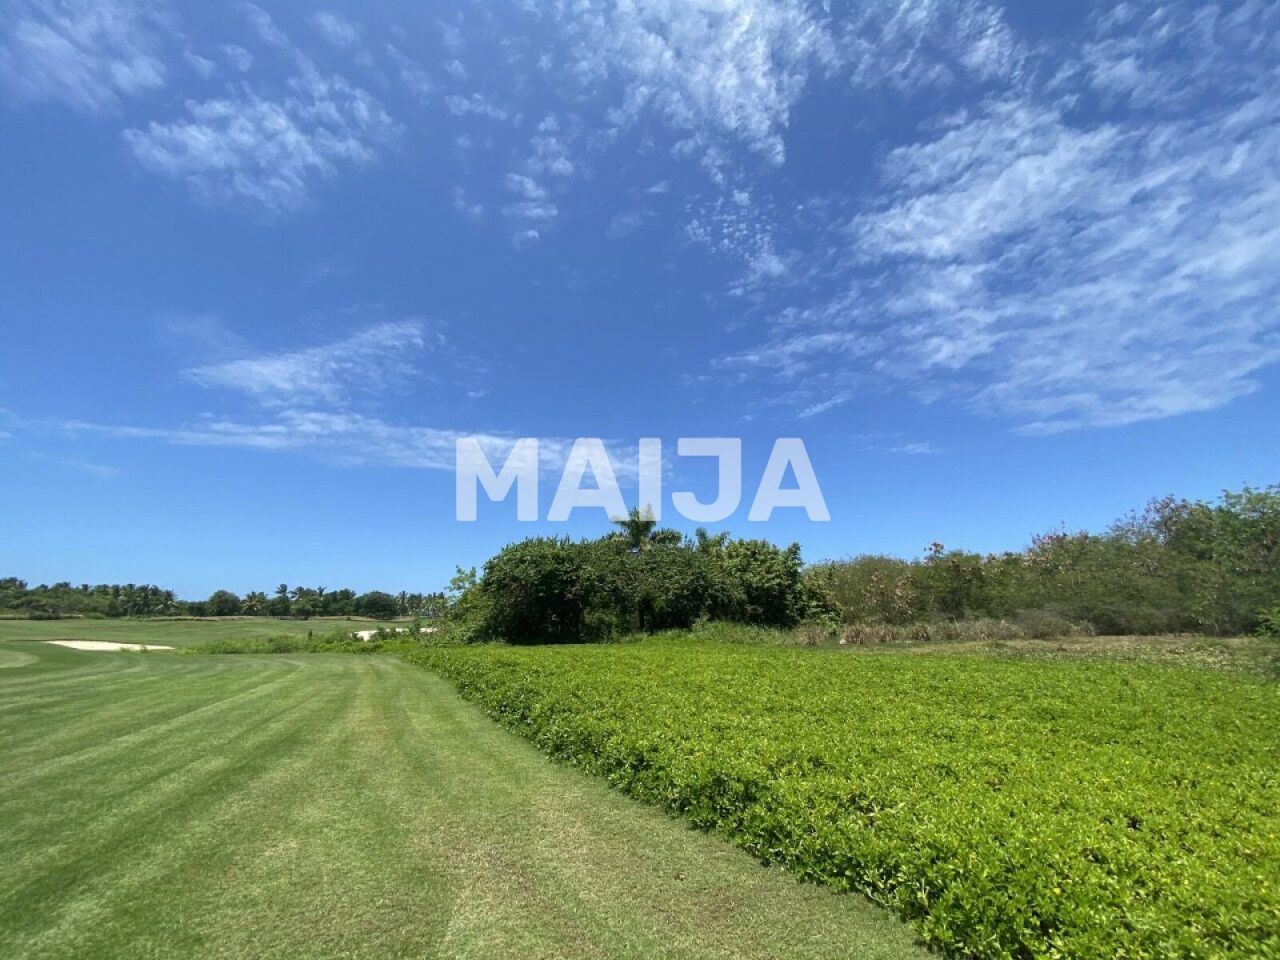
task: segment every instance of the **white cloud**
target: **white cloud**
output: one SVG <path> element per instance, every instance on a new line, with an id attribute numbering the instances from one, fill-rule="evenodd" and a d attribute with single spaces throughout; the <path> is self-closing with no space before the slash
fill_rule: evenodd
<path id="1" fill-rule="evenodd" d="M 510 112 L 505 108 L 494 103 L 480 93 L 474 93 L 468 96 L 458 95 L 451 95 L 445 98 L 446 107 L 455 116 L 463 116 L 474 115 L 497 121 L 507 121 L 510 117 Z"/>
<path id="2" fill-rule="evenodd" d="M 354 394 L 376 392 L 387 384 L 406 379 L 414 374 L 416 360 L 432 341 L 425 323 L 413 320 L 378 324 L 344 339 L 325 345 L 261 356 L 241 358 L 189 368 L 183 372 L 186 378 L 202 386 L 229 389 L 242 393 L 267 406 L 301 408 L 342 405 Z"/>
<path id="3" fill-rule="evenodd" d="M 573 42 L 574 71 L 585 82 L 597 86 L 605 77 L 617 75 L 625 85 L 623 100 L 612 113 L 616 123 L 632 123 L 644 110 L 656 110 L 673 128 L 700 137 L 703 151 L 718 137 L 729 135 L 778 163 L 785 154 L 782 136 L 791 107 L 801 94 L 812 66 L 832 60 L 835 51 L 827 27 L 800 0 L 634 0 L 624 3 L 562 3 L 556 8 Z"/>
<path id="4" fill-rule="evenodd" d="M 859 87 L 892 87 L 908 93 L 949 85 L 961 79 L 984 81 L 1007 79 L 1018 73 L 1025 53 L 996 5 L 972 0 L 882 0 L 858 5 L 840 24 L 837 43 L 840 57 L 847 66 L 852 81 Z"/>
<path id="5" fill-rule="evenodd" d="M 244 205 L 269 218 L 305 206 L 315 183 L 333 178 L 341 168 L 365 166 L 375 162 L 381 148 L 398 136 L 399 128 L 370 94 L 337 76 L 325 78 L 304 63 L 302 74 L 288 81 L 289 94 L 279 99 L 267 99 L 254 92 L 186 104 L 187 118 L 124 131 L 125 140 L 139 164 L 152 172 L 185 182 L 197 197 L 208 202 Z"/>
<path id="6" fill-rule="evenodd" d="M 271 419 L 254 422 L 211 419 L 176 428 L 102 424 L 76 420 L 27 424 L 35 429 L 76 435 L 89 434 L 127 440 L 151 440 L 180 446 L 230 448 L 305 455 L 324 463 L 348 467 L 389 467 L 454 471 L 458 438 L 475 438 L 492 465 L 502 465 L 518 438 L 510 434 L 395 423 L 379 418 L 348 412 L 305 410 L 282 410 Z M 539 442 L 539 468 L 550 477 L 558 477 L 570 459 L 574 441 L 557 437 L 540 437 Z M 639 470 L 635 450 L 615 441 L 605 443 L 619 481 L 633 482 Z"/>
<path id="7" fill-rule="evenodd" d="M 844 404 L 850 400 L 852 395 L 846 392 L 837 394 L 827 399 L 809 405 L 800 410 L 797 415 L 800 419 L 807 419 L 819 415 Z"/>
<path id="8" fill-rule="evenodd" d="M 900 444 L 890 448 L 889 452 L 898 454 L 909 455 L 930 455 L 939 453 L 940 451 L 935 445 L 930 442 L 912 442 Z"/>
<path id="9" fill-rule="evenodd" d="M 606 236 L 610 239 L 618 240 L 627 237 L 656 215 L 651 211 L 641 209 L 613 215 L 606 230 Z"/>
<path id="10" fill-rule="evenodd" d="M 552 193 L 563 193 L 563 180 L 575 173 L 576 168 L 568 155 L 568 144 L 573 137 L 562 131 L 560 121 L 554 116 L 548 116 L 539 122 L 530 142 L 528 154 L 517 170 L 509 171 L 504 178 L 504 187 L 517 198 L 501 208 L 511 227 L 513 245 L 519 250 L 541 240 L 543 231 L 558 219 L 560 211 Z"/>
<path id="11" fill-rule="evenodd" d="M 200 55 L 192 50 L 188 49 L 183 52 L 184 58 L 194 71 L 201 77 L 207 79 L 213 76 L 217 71 L 217 64 L 213 61 Z"/>
<path id="12" fill-rule="evenodd" d="M 515 249 L 520 250 L 537 243 L 541 240 L 541 234 L 539 230 L 531 228 L 518 230 L 512 234 L 511 239 L 512 244 Z"/>
<path id="13" fill-rule="evenodd" d="M 1165 61 L 1143 61 L 1144 82 L 1125 86 L 1126 102 L 1093 121 L 1073 108 L 1082 90 L 1063 79 L 1111 83 L 1147 30 L 1156 44 L 1167 40 L 1168 16 L 1155 7 L 1145 21 L 1125 20 L 1126 45 L 1106 45 L 1113 18 L 1102 18 L 1095 41 L 1042 88 L 1028 87 L 990 99 L 884 158 L 881 201 L 853 218 L 842 232 L 848 251 L 822 279 L 843 292 L 779 315 L 767 343 L 720 361 L 725 370 L 768 370 L 780 380 L 804 384 L 809 406 L 871 376 L 900 378 L 924 398 L 959 397 L 976 409 L 1011 419 L 1030 432 L 1125 424 L 1215 408 L 1254 390 L 1254 373 L 1280 359 L 1280 219 L 1280 88 L 1275 84 L 1280 48 L 1261 58 L 1253 29 L 1214 30 L 1215 43 L 1190 42 Z M 1210 75 L 1236 80 L 1190 110 L 1172 110 L 1156 90 L 1178 99 L 1184 86 Z M 847 342 L 865 353 L 857 366 L 832 350 Z M 1121 56 L 1107 71 L 1102 50 Z M 1218 27 L 1231 17 L 1215 6 Z"/>
<path id="14" fill-rule="evenodd" d="M 400 79 L 420 103 L 427 103 L 435 91 L 436 87 L 429 74 L 419 63 L 406 55 L 395 45 L 388 44 L 386 48 L 388 55 L 399 70 Z"/>
<path id="15" fill-rule="evenodd" d="M 92 112 L 116 108 L 124 100 L 164 86 L 166 71 L 160 55 L 161 40 L 170 25 L 159 5 L 131 0 L 17 0 L 0 14 L 0 80 L 18 101 L 60 101 L 82 111 Z"/>
<path id="16" fill-rule="evenodd" d="M 339 49 L 346 50 L 355 46 L 360 42 L 361 34 L 359 27 L 340 15 L 330 11 L 320 11 L 309 18 L 310 22 L 330 44 Z"/>
<path id="17" fill-rule="evenodd" d="M 465 189 L 460 186 L 456 186 L 453 191 L 454 208 L 465 217 L 472 220 L 479 220 L 483 218 L 486 212 L 483 204 L 470 201 L 467 196 Z"/>
<path id="18" fill-rule="evenodd" d="M 451 51 L 459 51 L 463 49 L 465 45 L 460 26 L 448 24 L 438 20 L 436 23 L 440 31 L 442 43 L 444 44 L 445 48 Z"/>
<path id="19" fill-rule="evenodd" d="M 553 116 L 548 116 L 537 126 L 537 132 L 530 140 L 530 155 L 527 162 L 527 167 L 532 173 L 561 177 L 569 177 L 575 173 L 575 165 L 570 158 L 567 144 L 558 120 Z"/>
<path id="20" fill-rule="evenodd" d="M 240 6 L 257 35 L 263 42 L 273 46 L 292 50 L 293 46 L 288 38 L 275 23 L 271 15 L 257 5 L 245 2 Z"/>
<path id="21" fill-rule="evenodd" d="M 508 190 L 528 200 L 541 200 L 547 198 L 547 192 L 539 183 L 529 176 L 512 172 L 506 175 L 505 183 Z"/>
<path id="22" fill-rule="evenodd" d="M 738 295 L 752 290 L 763 281 L 777 281 L 788 272 L 787 257 L 777 250 L 773 225 L 776 219 L 771 210 L 762 210 L 750 191 L 739 189 L 727 195 L 718 195 L 698 207 L 685 225 L 685 233 L 689 239 L 743 265 L 744 271 L 739 281 L 730 289 Z"/>
<path id="23" fill-rule="evenodd" d="M 232 68 L 240 72 L 246 72 L 252 68 L 254 60 L 253 56 L 244 47 L 234 44 L 223 44 L 220 48 L 224 56 Z"/>

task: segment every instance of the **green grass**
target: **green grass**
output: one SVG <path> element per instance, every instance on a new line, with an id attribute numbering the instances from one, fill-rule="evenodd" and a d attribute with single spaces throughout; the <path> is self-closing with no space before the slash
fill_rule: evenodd
<path id="1" fill-rule="evenodd" d="M 1014 658 L 903 652 L 862 655 L 841 650 L 719 643 L 676 637 L 600 647 L 423 648 L 414 657 L 454 679 L 466 695 L 550 753 L 607 778 L 622 789 L 724 834 L 768 862 L 785 864 L 802 876 L 868 894 L 914 922 L 927 940 L 959 955 L 989 958 L 1280 958 L 1280 685 L 1237 672 L 1116 660 Z"/>
<path id="2" fill-rule="evenodd" d="M 783 871 L 763 869 L 742 852 L 610 790 L 603 782 L 551 762 L 461 700 L 446 681 L 390 657 L 321 655 L 219 657 L 80 652 L 43 644 L 6 642 L 0 653 L 0 958 L 67 958 L 521 958 L 922 958 L 907 928 L 865 901 L 799 883 Z M 156 642 L 174 635 L 89 632 L 79 636 Z"/>
<path id="3" fill-rule="evenodd" d="M 178 647 L 197 645 L 221 640 L 262 639 L 284 636 L 306 636 L 309 630 L 318 636 L 337 630 L 360 630 L 376 628 L 381 622 L 359 618 L 320 618 L 309 620 L 297 620 L 266 618 L 228 618 L 201 620 L 124 618 L 118 619 L 83 619 L 70 618 L 57 620 L 0 619 L 0 642 L 9 641 L 72 639 L 168 645 Z"/>

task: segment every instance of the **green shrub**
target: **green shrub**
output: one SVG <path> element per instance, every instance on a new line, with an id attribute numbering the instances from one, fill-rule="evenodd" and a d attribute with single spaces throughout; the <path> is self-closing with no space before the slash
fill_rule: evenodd
<path id="1" fill-rule="evenodd" d="M 1280 603 L 1258 615 L 1258 623 L 1257 634 L 1260 636 L 1280 639 Z"/>
<path id="2" fill-rule="evenodd" d="M 589 543 L 542 537 L 528 539 L 506 547 L 486 563 L 479 587 L 487 599 L 482 630 L 486 637 L 518 643 L 560 643 L 597 641 L 636 628 L 638 598 L 628 560 L 630 554 L 623 542 L 612 539 Z"/>
<path id="3" fill-rule="evenodd" d="M 388 648 L 392 640 L 376 638 L 368 641 L 354 639 L 349 632 L 336 632 L 321 636 L 283 635 L 265 638 L 226 638 L 180 648 L 177 653 L 198 655 L 329 653 L 378 653 Z M 404 638 L 400 638 L 398 645 L 408 646 Z"/>
<path id="4" fill-rule="evenodd" d="M 1119 663 L 1035 662 L 886 653 L 877 656 L 664 638 L 614 647 L 419 649 L 409 655 L 452 678 L 463 693 L 546 751 L 739 843 L 766 862 L 784 864 L 802 877 L 866 894 L 913 922 L 924 938 L 950 955 L 996 960 L 1091 958 L 1215 960 L 1280 957 L 1280 701 L 1275 684 L 1205 671 Z"/>
<path id="5" fill-rule="evenodd" d="M 721 561 L 729 590 L 728 607 L 720 613 L 728 619 L 767 626 L 789 626 L 800 622 L 805 613 L 800 550 L 798 543 L 781 550 L 763 539 L 730 541 L 724 548 Z"/>
<path id="6" fill-rule="evenodd" d="M 761 540 L 734 541 L 702 535 L 695 542 L 652 528 L 585 541 L 535 537 L 507 546 L 485 564 L 482 576 L 461 586 L 446 617 L 446 631 L 461 639 L 504 640 L 514 643 L 559 643 L 598 642 L 634 633 L 686 628 L 707 617 L 783 628 L 820 616 L 834 617 L 835 604 L 821 580 L 805 576 L 797 544 L 783 549 Z"/>

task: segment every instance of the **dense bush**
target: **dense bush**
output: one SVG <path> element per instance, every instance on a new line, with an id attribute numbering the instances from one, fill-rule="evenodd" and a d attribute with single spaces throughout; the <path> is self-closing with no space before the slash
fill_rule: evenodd
<path id="1" fill-rule="evenodd" d="M 732 839 L 761 858 L 840 889 L 860 890 L 914 922 L 924 937 L 951 955 L 984 958 L 1128 958 L 1138 960 L 1280 957 L 1280 699 L 1275 685 L 1206 671 L 1113 663 L 1021 662 L 895 654 L 871 656 L 666 639 L 578 649 L 418 648 L 408 655 L 452 677 L 466 696 L 551 753 Z"/>
<path id="2" fill-rule="evenodd" d="M 923 559 L 910 561 L 872 555 L 825 564 L 814 570 L 842 607 L 846 623 L 902 625 L 966 619 L 1008 620 L 1014 618 L 1087 624 L 1100 634 L 1151 634 L 1184 631 L 1224 634 L 1246 633 L 1260 625 L 1259 614 L 1280 596 L 1280 486 L 1224 493 L 1216 502 L 1161 499 L 1099 534 L 1057 532 L 1037 537 L 1024 552 L 986 555 L 950 550 L 933 543 Z"/>
<path id="3" fill-rule="evenodd" d="M 460 584 L 446 618 L 446 632 L 463 641 L 500 639 L 515 643 L 553 643 L 601 641 L 630 633 L 685 628 L 704 618 L 786 627 L 831 610 L 823 585 L 804 576 L 798 544 L 783 549 L 761 540 L 734 541 L 702 534 L 692 541 L 651 527 L 640 534 L 624 527 L 624 533 L 586 541 L 539 537 L 509 545 L 486 563 L 481 576 Z"/>
<path id="4" fill-rule="evenodd" d="M 393 638 L 364 641 L 355 638 L 347 631 L 319 636 L 284 635 L 265 638 L 244 637 L 219 639 L 180 648 L 177 652 L 184 655 L 223 654 L 283 654 L 306 653 L 377 653 L 383 651 Z"/>
<path id="5" fill-rule="evenodd" d="M 1270 609 L 1263 612 L 1259 617 L 1258 634 L 1265 637 L 1280 639 L 1280 603 Z"/>

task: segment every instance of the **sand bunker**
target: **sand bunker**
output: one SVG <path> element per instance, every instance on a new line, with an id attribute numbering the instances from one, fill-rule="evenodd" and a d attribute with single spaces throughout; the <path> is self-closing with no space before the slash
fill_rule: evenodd
<path id="1" fill-rule="evenodd" d="M 45 642 L 78 650 L 99 651 L 115 651 L 126 650 L 130 651 L 149 650 L 174 650 L 172 646 L 152 644 L 142 644 L 87 640 L 53 640 Z"/>

